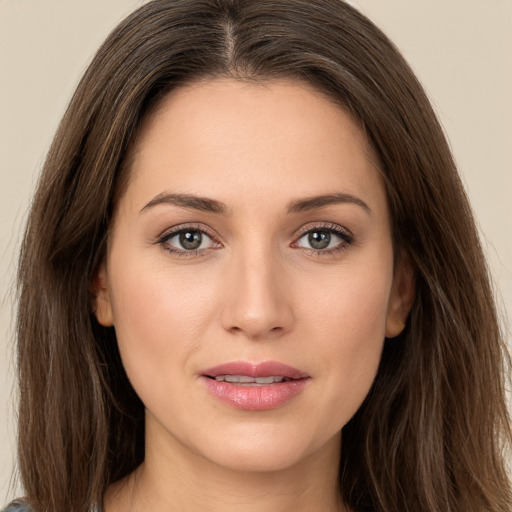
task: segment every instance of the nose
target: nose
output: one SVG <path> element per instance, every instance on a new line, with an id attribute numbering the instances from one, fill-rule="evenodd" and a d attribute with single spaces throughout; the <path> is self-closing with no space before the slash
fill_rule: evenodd
<path id="1" fill-rule="evenodd" d="M 223 308 L 221 321 L 224 329 L 234 334 L 242 335 L 253 340 L 275 338 L 279 337 L 291 329 L 295 321 L 292 306 L 292 296 L 290 288 L 286 286 L 284 269 L 272 255 L 263 251 L 257 252 L 253 251 L 250 255 L 241 255 L 230 262 L 229 273 L 226 283 L 226 298 Z"/>

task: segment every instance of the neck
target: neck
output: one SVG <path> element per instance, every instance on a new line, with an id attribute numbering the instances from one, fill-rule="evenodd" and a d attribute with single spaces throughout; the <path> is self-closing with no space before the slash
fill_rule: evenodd
<path id="1" fill-rule="evenodd" d="M 146 457 L 142 465 L 124 479 L 110 486 L 105 497 L 105 512 L 142 512 L 146 510 L 157 512 L 175 512 L 183 510 L 190 512 L 262 512 L 289 512 L 347 512 L 341 503 L 338 488 L 338 475 L 340 444 L 340 436 L 336 436 L 325 446 L 288 467 L 266 471 L 239 470 L 218 465 L 200 455 L 191 452 L 177 441 L 171 442 L 163 450 L 161 444 L 146 442 Z"/>

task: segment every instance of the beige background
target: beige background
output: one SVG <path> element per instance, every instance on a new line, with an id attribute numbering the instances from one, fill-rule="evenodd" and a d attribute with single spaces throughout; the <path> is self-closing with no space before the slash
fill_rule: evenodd
<path id="1" fill-rule="evenodd" d="M 512 315 L 512 0 L 360 0 L 352 2 L 384 29 L 406 56 L 424 84 L 436 108 L 450 140 L 478 219 L 504 317 Z M 14 413 L 12 325 L 12 283 L 19 238 L 35 180 L 54 132 L 75 85 L 97 47 L 114 25 L 143 1 L 132 0 L 0 0 L 0 396 L 0 505 L 20 491 L 8 486 L 14 466 Z"/>

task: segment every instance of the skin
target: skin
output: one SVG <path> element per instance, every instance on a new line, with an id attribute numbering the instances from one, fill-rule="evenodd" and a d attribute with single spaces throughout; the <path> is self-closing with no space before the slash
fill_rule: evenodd
<path id="1" fill-rule="evenodd" d="M 394 337 L 401 332 L 413 298 L 413 275 L 408 265 L 400 262 L 394 269 L 388 204 L 376 160 L 359 127 L 345 111 L 305 84 L 283 81 L 260 84 L 221 79 L 201 82 L 177 89 L 167 96 L 145 122 L 136 145 L 129 183 L 117 206 L 106 259 L 95 279 L 97 319 L 104 325 L 114 325 L 127 374 L 146 407 L 146 459 L 136 472 L 110 487 L 105 498 L 105 511 L 131 510 L 178 511 L 343 511 L 336 483 L 342 428 L 360 407 L 376 375 L 385 337 Z M 217 364 L 241 360 L 255 362 L 274 360 L 297 368 L 311 376 L 303 392 L 282 406 L 268 411 L 237 410 L 206 391 L 200 372 Z M 164 194 L 187 194 L 221 201 L 226 207 L 223 213 L 163 202 L 149 205 Z M 199 251 L 186 251 L 173 231 L 178 227 L 205 231 Z M 290 202 L 331 194 L 345 194 L 345 200 L 289 212 Z M 312 248 L 310 234 L 316 232 L 331 237 L 327 249 Z"/>

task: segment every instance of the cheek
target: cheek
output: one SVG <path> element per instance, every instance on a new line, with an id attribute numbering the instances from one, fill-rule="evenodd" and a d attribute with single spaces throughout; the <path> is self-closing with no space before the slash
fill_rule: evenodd
<path id="1" fill-rule="evenodd" d="M 382 268 L 378 266 L 374 271 L 351 272 L 337 280 L 339 284 L 329 286 L 329 293 L 314 293 L 312 287 L 308 303 L 310 322 L 306 330 L 306 338 L 317 340 L 308 349 L 312 360 L 317 360 L 317 372 L 321 377 L 321 394 L 326 402 L 323 410 L 328 412 L 325 421 L 331 423 L 334 431 L 348 422 L 363 402 L 376 376 L 384 342 L 387 305 L 392 282 L 392 266 L 391 262 Z"/>
<path id="2" fill-rule="evenodd" d="M 160 265 L 151 258 L 147 258 L 147 262 L 142 259 L 138 262 L 126 260 L 116 262 L 112 260 L 111 286 L 114 291 L 112 301 L 116 334 L 123 363 L 132 383 L 140 394 L 145 394 L 143 388 L 163 384 L 166 388 L 169 384 L 169 375 L 179 370 L 200 347 L 200 340 L 211 316 L 210 312 L 215 289 L 212 282 L 203 275 L 201 280 L 193 271 L 181 269 L 171 272 L 168 265 Z M 154 371 L 161 367 L 164 371 Z"/>
<path id="3" fill-rule="evenodd" d="M 321 339 L 337 340 L 336 346 L 342 351 L 344 346 L 362 349 L 384 339 L 387 309 L 393 278 L 392 253 L 386 258 L 379 258 L 377 262 L 365 260 L 357 261 L 357 264 L 348 264 L 330 275 L 319 276 L 312 274 L 305 284 L 306 291 L 301 306 L 304 312 L 302 316 L 307 316 L 315 326 Z"/>

